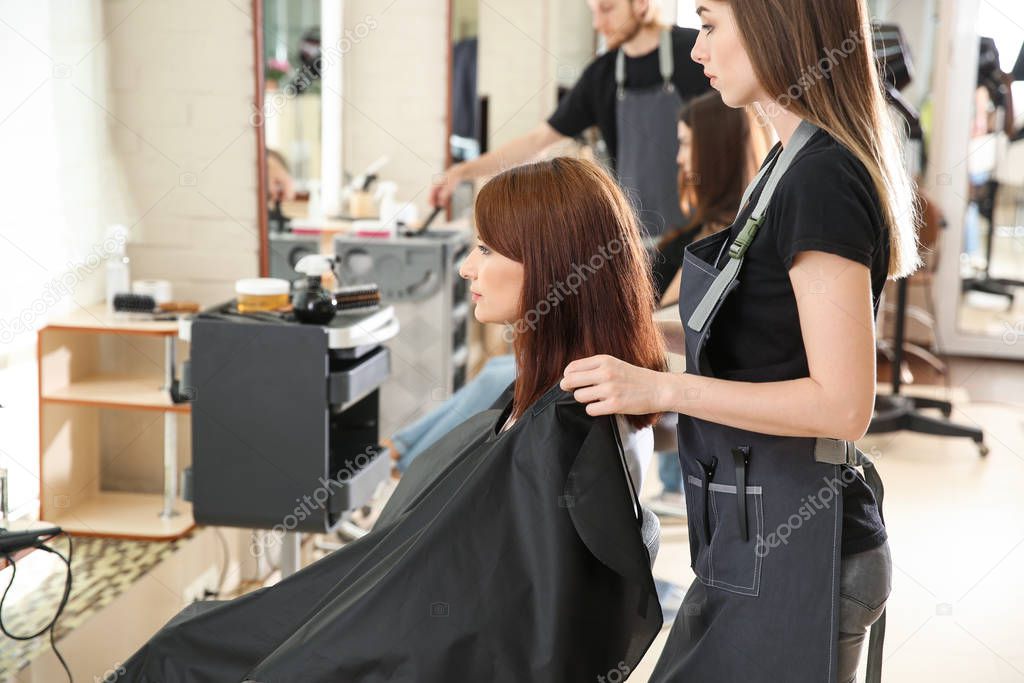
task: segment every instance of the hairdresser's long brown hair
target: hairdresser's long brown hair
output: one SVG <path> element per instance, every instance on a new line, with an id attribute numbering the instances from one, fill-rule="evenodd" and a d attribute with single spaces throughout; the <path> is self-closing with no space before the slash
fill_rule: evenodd
<path id="1" fill-rule="evenodd" d="M 481 241 L 498 253 L 524 265 L 524 282 L 519 307 L 514 348 L 518 368 L 512 417 L 516 419 L 559 380 L 570 361 L 604 353 L 639 367 L 656 370 L 665 370 L 665 349 L 652 317 L 655 301 L 648 259 L 641 242 L 639 225 L 633 210 L 616 183 L 598 165 L 582 160 L 563 157 L 513 168 L 494 177 L 479 192 L 475 206 L 475 221 Z M 658 415 L 628 416 L 629 422 L 637 428 L 656 423 Z"/>
<path id="2" fill-rule="evenodd" d="M 691 100 L 682 111 L 681 119 L 690 129 L 691 162 L 689 172 L 680 171 L 678 180 L 683 211 L 691 216 L 688 223 L 665 235 L 661 242 L 662 246 L 669 244 L 680 235 L 700 225 L 705 225 L 709 229 L 730 225 L 736 217 L 744 190 L 756 174 L 761 161 L 768 152 L 767 138 L 751 112 L 743 108 L 732 108 L 726 105 L 717 91 L 710 91 Z"/>
<path id="3" fill-rule="evenodd" d="M 917 213 L 912 182 L 904 166 L 899 135 L 890 117 L 878 75 L 865 0 L 728 0 L 757 78 L 770 97 L 784 100 L 786 109 L 826 131 L 864 163 L 874 183 L 890 234 L 890 277 L 907 276 L 920 265 L 916 235 Z"/>

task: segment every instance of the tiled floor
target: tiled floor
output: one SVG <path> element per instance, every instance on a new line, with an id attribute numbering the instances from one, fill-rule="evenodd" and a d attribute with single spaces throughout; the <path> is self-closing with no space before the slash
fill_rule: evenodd
<path id="1" fill-rule="evenodd" d="M 128 587 L 176 550 L 178 544 L 188 540 L 187 536 L 179 542 L 144 542 L 114 539 L 75 537 L 73 552 L 73 581 L 68 603 L 56 626 L 55 634 L 58 641 L 115 599 Z M 8 631 L 20 635 L 36 632 L 51 620 L 64 591 L 66 575 L 64 565 L 47 553 L 36 550 L 17 562 L 17 578 L 3 604 L 4 624 Z M 8 680 L 40 652 L 50 648 L 48 633 L 28 641 L 15 641 L 0 635 L 0 680 Z M 67 556 L 67 539 L 61 538 L 49 545 Z M 11 579 L 9 567 L 0 573 L 0 591 Z"/>
<path id="2" fill-rule="evenodd" d="M 957 390 L 953 420 L 983 428 L 992 452 L 982 459 L 971 441 L 905 433 L 870 435 L 858 444 L 866 452 L 873 452 L 886 487 L 885 512 L 895 566 L 885 645 L 884 680 L 901 683 L 906 681 L 1000 683 L 1024 683 L 1024 436 L 1024 405 L 987 402 L 963 403 L 964 390 Z M 682 525 L 665 524 L 655 575 L 685 585 L 694 579 L 688 565 L 687 537 Z M 667 626 L 630 681 L 646 681 L 662 648 L 667 632 Z M 1011 369 L 1016 392 L 1000 398 L 1024 404 L 1024 371 L 1019 364 Z M 653 494 L 659 488 L 653 470 L 644 489 Z M 961 362 L 957 371 L 961 380 L 967 372 Z"/>

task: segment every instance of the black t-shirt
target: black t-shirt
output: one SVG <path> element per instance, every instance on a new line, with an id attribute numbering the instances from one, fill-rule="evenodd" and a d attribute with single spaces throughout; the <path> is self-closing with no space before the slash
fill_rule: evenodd
<path id="1" fill-rule="evenodd" d="M 594 124 L 598 127 L 605 142 L 614 168 L 617 149 L 615 65 L 617 50 L 612 50 L 598 57 L 587 66 L 572 90 L 563 97 L 558 107 L 547 121 L 561 135 L 575 137 Z M 683 102 L 710 89 L 709 80 L 703 75 L 703 67 L 690 58 L 698 33 L 695 29 L 672 27 L 672 38 L 674 65 L 672 81 Z M 662 82 L 659 66 L 658 48 L 647 54 L 633 58 L 627 56 L 625 60 L 625 87 L 629 89 L 656 86 Z"/>
<path id="2" fill-rule="evenodd" d="M 828 252 L 870 267 L 874 309 L 876 313 L 889 265 L 889 241 L 878 196 L 867 169 L 855 156 L 822 130 L 812 136 L 778 184 L 767 209 L 765 219 L 744 260 L 736 290 L 726 299 L 712 324 L 707 358 L 716 377 L 739 381 L 780 381 L 810 376 L 796 302 L 788 272 L 797 253 L 804 251 Z M 887 536 L 873 495 L 858 471 L 855 479 L 844 489 L 843 555 L 864 551 L 882 545 Z M 738 234 L 755 206 L 765 181 L 763 179 L 730 228 L 732 239 Z M 728 257 L 727 251 L 721 256 L 720 267 Z"/>

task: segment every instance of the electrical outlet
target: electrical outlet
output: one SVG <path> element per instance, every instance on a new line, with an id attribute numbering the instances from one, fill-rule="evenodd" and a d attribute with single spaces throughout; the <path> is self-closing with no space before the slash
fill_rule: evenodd
<path id="1" fill-rule="evenodd" d="M 207 591 L 211 592 L 217 590 L 217 584 L 219 577 L 219 572 L 216 566 L 209 566 L 202 574 L 189 584 L 183 592 L 183 600 L 186 605 L 205 599 Z"/>

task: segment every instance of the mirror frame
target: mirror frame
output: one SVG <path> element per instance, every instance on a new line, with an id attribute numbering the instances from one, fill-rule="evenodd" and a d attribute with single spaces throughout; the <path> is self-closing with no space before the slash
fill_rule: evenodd
<path id="1" fill-rule="evenodd" d="M 257 227 L 259 239 L 258 271 L 260 277 L 266 277 L 269 272 L 269 243 L 267 205 L 266 197 L 268 184 L 265 142 L 265 121 L 263 115 L 255 116 L 255 133 L 257 177 Z M 265 90 L 265 81 L 263 63 L 264 42 L 263 23 L 263 12 L 264 8 L 262 0 L 252 0 L 252 18 L 254 62 L 254 112 L 259 113 L 263 111 L 263 102 Z"/>

